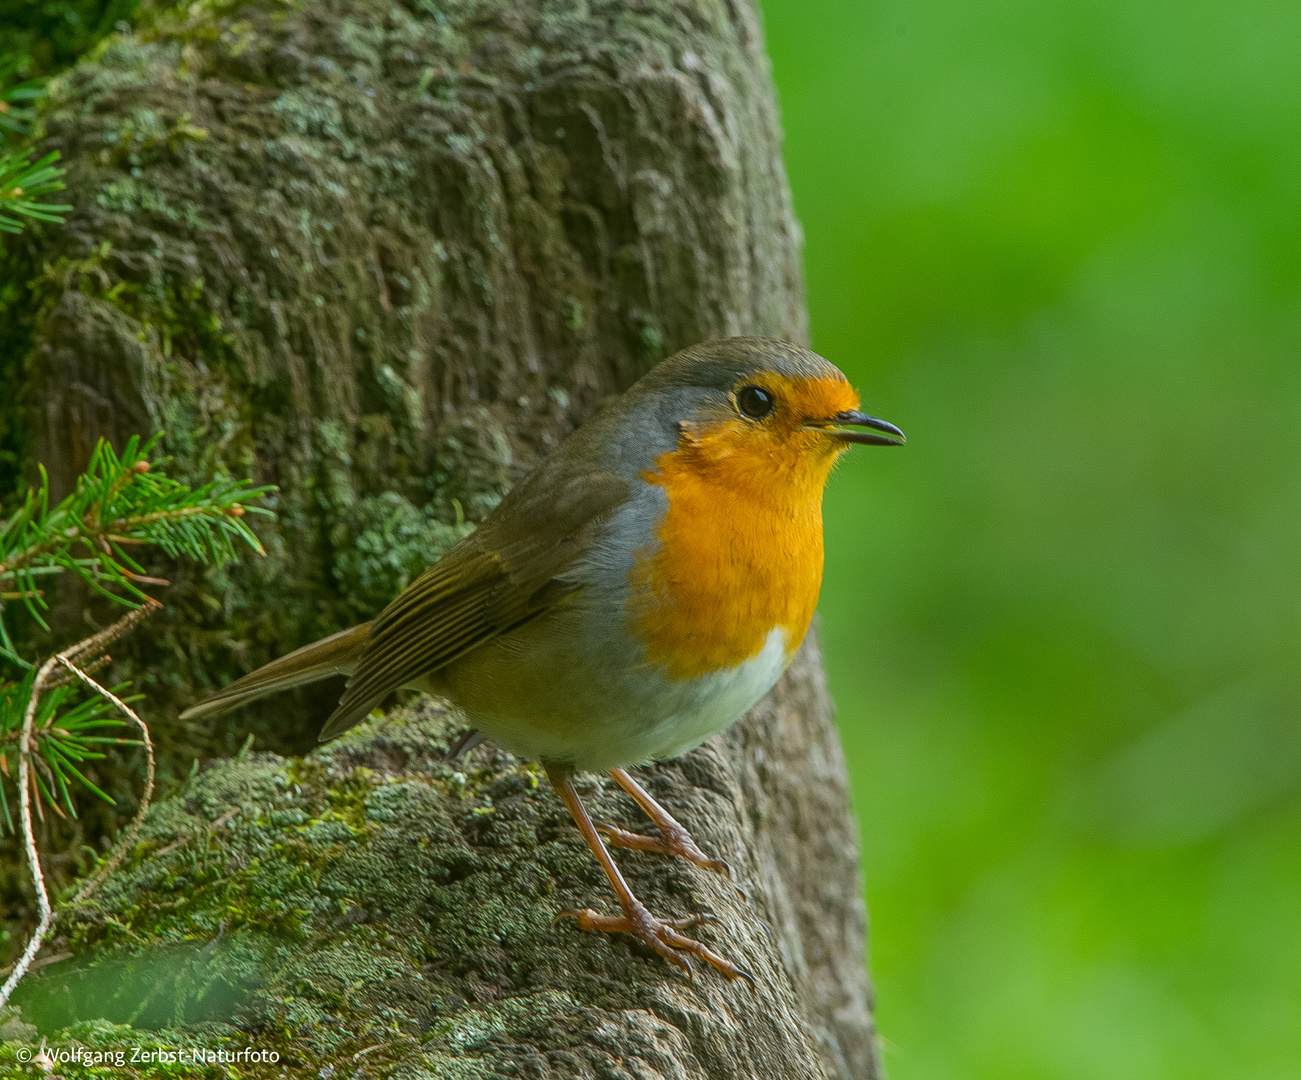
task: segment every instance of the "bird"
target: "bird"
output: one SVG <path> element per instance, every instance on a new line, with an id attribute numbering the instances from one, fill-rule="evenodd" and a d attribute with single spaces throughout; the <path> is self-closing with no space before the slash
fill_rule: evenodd
<path id="1" fill-rule="evenodd" d="M 818 600 L 823 566 L 822 494 L 833 464 L 852 445 L 902 445 L 900 428 L 859 410 L 860 397 L 838 367 L 804 347 L 769 338 L 735 337 L 704 341 L 661 361 L 553 449 L 472 532 L 418 577 L 373 619 L 286 654 L 228 685 L 182 714 L 183 720 L 215 715 L 273 693 L 340 674 L 349 676 L 341 698 L 319 734 L 324 742 L 354 727 L 399 687 L 423 691 L 453 702 L 474 725 L 463 746 L 484 735 L 520 758 L 538 760 L 616 893 L 620 915 L 567 908 L 581 929 L 632 934 L 690 977 L 693 955 L 733 980 L 752 976 L 685 930 L 713 919 L 705 914 L 677 920 L 657 917 L 632 893 L 606 845 L 679 857 L 704 869 L 727 872 L 626 770 L 630 766 L 679 757 L 738 720 L 778 681 L 807 633 Z M 573 779 L 578 770 L 607 772 L 656 825 L 659 836 L 647 836 L 592 822 Z"/>

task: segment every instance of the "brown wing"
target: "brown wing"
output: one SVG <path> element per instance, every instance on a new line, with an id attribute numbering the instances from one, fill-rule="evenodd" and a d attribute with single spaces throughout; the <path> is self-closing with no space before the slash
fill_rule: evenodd
<path id="1" fill-rule="evenodd" d="M 411 584 L 372 622 L 370 632 L 340 703 L 320 733 L 322 742 L 339 734 L 362 720 L 388 693 L 442 667 L 482 643 L 537 616 L 579 586 L 557 578 L 587 550 L 596 529 L 626 498 L 627 484 L 612 473 L 591 473 L 558 486 L 539 476 L 512 492 L 478 529 Z"/>

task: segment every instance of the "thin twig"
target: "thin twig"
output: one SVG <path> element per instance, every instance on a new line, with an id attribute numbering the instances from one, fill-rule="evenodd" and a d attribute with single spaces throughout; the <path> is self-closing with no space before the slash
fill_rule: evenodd
<path id="1" fill-rule="evenodd" d="M 59 655 L 70 660 L 76 660 L 81 657 L 98 655 L 112 643 L 131 631 L 141 621 L 162 607 L 161 603 L 147 596 L 141 607 L 134 609 L 102 631 L 77 643 L 64 651 Z"/>
<path id="2" fill-rule="evenodd" d="M 80 888 L 70 902 L 73 906 L 88 898 L 119 864 L 139 833 L 151 801 L 155 776 L 155 756 L 147 726 L 139 716 L 119 698 L 83 672 L 61 654 L 57 659 L 67 669 L 89 687 L 111 702 L 139 727 L 147 757 L 147 769 L 144 790 L 136 815 L 109 858 L 95 875 Z"/>
<path id="3" fill-rule="evenodd" d="M 25 849 L 37 897 L 39 917 L 37 928 L 0 990 L 0 1008 L 6 1004 L 17 984 L 29 969 L 56 915 L 51 906 L 35 842 L 31 811 L 32 800 L 29 780 L 35 747 L 32 733 L 39 700 L 53 671 L 61 666 L 109 700 L 140 727 L 147 753 L 147 773 L 144 797 L 137 815 L 111 857 L 91 881 L 82 886 L 71 902 L 78 903 L 91 894 L 121 859 L 140 828 L 152 794 L 155 771 L 155 760 L 147 727 L 134 711 L 72 663 L 72 658 L 86 657 L 90 661 L 162 605 L 147 597 L 146 603 L 98 633 L 49 658 L 36 673 L 25 714 L 18 750 L 19 809 Z"/>
<path id="4" fill-rule="evenodd" d="M 45 690 L 52 690 L 64 685 L 70 685 L 76 678 L 65 671 L 53 672 L 46 681 Z M 112 662 L 112 657 L 105 653 L 84 664 L 80 665 L 82 671 L 86 674 L 92 674 Z"/>
<path id="5" fill-rule="evenodd" d="M 7 1002 L 14 988 L 27 970 L 43 942 L 53 917 L 36 848 L 32 824 L 29 779 L 30 755 L 33 749 L 31 734 L 38 702 L 46 677 L 59 664 L 59 657 L 48 658 L 37 673 L 24 717 L 22 733 L 18 746 L 19 758 L 18 762 L 20 815 L 26 854 L 37 895 L 39 915 L 38 925 L 27 946 L 0 990 L 0 1008 Z"/>

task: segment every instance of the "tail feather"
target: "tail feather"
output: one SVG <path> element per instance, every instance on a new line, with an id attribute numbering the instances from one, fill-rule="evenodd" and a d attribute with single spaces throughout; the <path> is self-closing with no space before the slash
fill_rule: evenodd
<path id="1" fill-rule="evenodd" d="M 291 652 L 236 680 L 205 700 L 181 713 L 181 720 L 195 719 L 220 714 L 271 694 L 340 674 L 350 674 L 362 650 L 371 626 L 369 622 L 339 632 Z"/>

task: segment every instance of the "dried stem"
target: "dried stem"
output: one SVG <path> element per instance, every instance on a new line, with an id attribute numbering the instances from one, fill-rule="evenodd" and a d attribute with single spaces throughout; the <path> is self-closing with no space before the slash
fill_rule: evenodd
<path id="1" fill-rule="evenodd" d="M 147 727 L 138 715 L 117 697 L 75 665 L 72 659 L 85 657 L 91 662 L 113 642 L 132 630 L 143 619 L 162 606 L 148 597 L 144 606 L 129 613 L 104 630 L 87 638 L 45 661 L 34 679 L 18 746 L 18 778 L 20 819 L 26 854 L 38 900 L 39 922 L 31 938 L 0 990 L 0 1008 L 6 1004 L 18 983 L 31 966 L 55 918 L 48 894 L 34 838 L 29 777 L 35 748 L 32 732 L 40 695 L 47 689 L 51 674 L 61 667 L 111 702 L 140 728 L 147 754 L 147 773 L 144 794 L 135 818 L 110 858 L 93 878 L 82 886 L 71 902 L 77 904 L 92 894 L 121 860 L 140 829 L 152 795 L 155 772 L 155 758 Z"/>
<path id="2" fill-rule="evenodd" d="M 94 876 L 82 885 L 69 903 L 76 905 L 94 893 L 121 861 L 139 833 L 151 801 L 155 776 L 155 757 L 147 725 L 128 705 L 61 655 L 57 659 L 71 673 L 96 692 L 111 702 L 138 726 L 147 755 L 147 768 L 144 788 L 136 815 L 109 857 Z"/>
<path id="3" fill-rule="evenodd" d="M 133 630 L 137 624 L 163 606 L 152 598 L 146 597 L 141 607 L 134 609 L 102 631 L 77 643 L 56 656 L 55 661 L 62 657 L 72 661 L 82 657 L 92 657 L 101 653 L 111 644 Z"/>
<path id="4" fill-rule="evenodd" d="M 38 900 L 39 918 L 37 927 L 27 946 L 0 990 L 0 1008 L 7 1002 L 14 988 L 25 973 L 39 950 L 51 924 L 53 916 L 35 843 L 32 821 L 29 777 L 32 746 L 32 729 L 38 701 L 48 674 L 58 666 L 59 661 L 57 655 L 47 660 L 37 673 L 25 714 L 21 737 L 19 743 L 18 779 L 21 825 L 24 837 L 25 850 Z"/>

